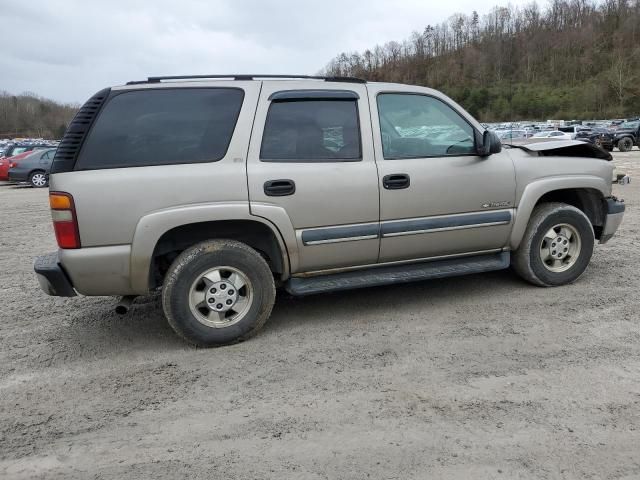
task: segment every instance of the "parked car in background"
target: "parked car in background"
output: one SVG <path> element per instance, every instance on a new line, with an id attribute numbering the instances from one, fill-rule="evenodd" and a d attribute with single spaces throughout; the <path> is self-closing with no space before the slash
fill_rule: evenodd
<path id="1" fill-rule="evenodd" d="M 24 151 L 24 152 L 17 154 L 7 158 L 0 158 L 0 181 L 6 181 L 10 179 L 8 174 L 12 164 L 17 164 L 21 160 L 35 152 L 33 151 Z"/>
<path id="2" fill-rule="evenodd" d="M 613 139 L 613 142 L 621 152 L 630 151 L 634 145 L 640 147 L 640 119 L 635 121 L 628 121 L 621 124 L 615 132 Z"/>
<path id="3" fill-rule="evenodd" d="M 44 143 L 34 144 L 36 143 L 12 143 L 7 146 L 0 160 L 13 157 L 14 156 L 22 153 L 39 149 L 51 148 L 52 145 Z"/>
<path id="4" fill-rule="evenodd" d="M 26 182 L 30 183 L 32 187 L 39 188 L 48 186 L 48 180 L 51 167 L 56 150 L 56 147 L 44 150 L 37 150 L 29 153 L 23 158 L 18 161 L 11 161 L 8 177 L 10 182 Z"/>
<path id="5" fill-rule="evenodd" d="M 586 130 L 588 130 L 588 127 L 584 127 L 583 125 L 571 125 L 569 126 L 560 126 L 557 130 L 564 133 L 568 134 L 570 136 L 566 139 L 575 139 L 577 134 L 581 131 Z"/>
<path id="6" fill-rule="evenodd" d="M 519 130 L 499 130 L 495 132 L 500 140 L 507 143 L 513 141 L 520 141 L 525 140 L 530 137 L 526 130 L 522 129 L 523 130 L 517 129 Z"/>
<path id="7" fill-rule="evenodd" d="M 614 134 L 609 129 L 602 127 L 592 127 L 592 128 L 580 130 L 576 135 L 575 139 L 588 142 L 599 146 L 608 151 L 613 151 L 614 145 Z"/>
<path id="8" fill-rule="evenodd" d="M 544 138 L 548 138 L 558 140 L 571 140 L 572 138 L 570 134 L 555 130 L 550 131 L 545 131 L 537 133 L 532 137 L 533 139 Z"/>

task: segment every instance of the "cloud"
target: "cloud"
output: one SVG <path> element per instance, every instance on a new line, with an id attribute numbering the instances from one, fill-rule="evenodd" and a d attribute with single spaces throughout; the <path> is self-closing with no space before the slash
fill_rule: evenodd
<path id="1" fill-rule="evenodd" d="M 157 0 L 153 1 L 133 0 L 88 1 L 84 0 L 2 0 L 1 18 L 3 43 L 0 58 L 3 71 L 0 77 L 0 89 L 16 93 L 29 91 L 64 102 L 81 102 L 101 88 L 152 75 L 175 74 L 248 73 L 283 73 L 314 74 L 339 52 L 361 51 L 376 44 L 408 37 L 412 30 L 422 30 L 427 24 L 442 22 L 455 12 L 467 13 L 478 7 L 476 1 L 453 0 L 444 4 L 413 0 L 370 0 L 366 2 L 347 0 L 300 1 L 218 0 Z"/>

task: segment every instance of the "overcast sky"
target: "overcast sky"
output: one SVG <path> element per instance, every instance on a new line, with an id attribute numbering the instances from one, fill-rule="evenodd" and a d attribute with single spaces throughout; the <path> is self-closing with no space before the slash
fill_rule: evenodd
<path id="1" fill-rule="evenodd" d="M 0 0 L 2 43 L 0 50 L 0 89 L 15 93 L 28 91 L 63 102 L 82 102 L 101 88 L 153 75 L 233 73 L 284 73 L 315 74 L 337 54 L 344 51 L 359 51 L 387 41 L 404 39 L 414 30 L 421 31 L 427 24 L 440 23 L 456 12 L 468 13 L 475 9 L 481 14 L 488 12 L 493 5 L 506 5 L 508 0 L 451 0 L 447 1 L 411 0 L 324 0 L 320 1 L 290 0 L 148 0 Z M 512 5 L 528 3 L 524 0 L 511 0 Z"/>

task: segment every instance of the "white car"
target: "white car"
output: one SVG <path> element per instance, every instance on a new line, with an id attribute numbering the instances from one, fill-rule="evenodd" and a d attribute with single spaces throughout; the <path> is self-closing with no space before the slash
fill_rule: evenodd
<path id="1" fill-rule="evenodd" d="M 547 131 L 541 132 L 535 134 L 532 138 L 547 138 L 559 140 L 571 140 L 572 136 L 571 134 L 559 131 Z"/>

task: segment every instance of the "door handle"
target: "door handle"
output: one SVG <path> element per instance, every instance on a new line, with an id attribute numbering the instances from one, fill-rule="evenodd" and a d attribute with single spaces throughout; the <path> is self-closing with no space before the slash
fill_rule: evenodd
<path id="1" fill-rule="evenodd" d="M 383 187 L 389 190 L 402 189 L 407 189 L 410 185 L 410 178 L 408 174 L 391 174 L 383 177 Z"/>
<path id="2" fill-rule="evenodd" d="M 289 179 L 279 179 L 277 180 L 271 180 L 264 183 L 264 191 L 265 195 L 270 196 L 284 196 L 293 195 L 296 189 L 294 181 Z"/>

